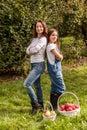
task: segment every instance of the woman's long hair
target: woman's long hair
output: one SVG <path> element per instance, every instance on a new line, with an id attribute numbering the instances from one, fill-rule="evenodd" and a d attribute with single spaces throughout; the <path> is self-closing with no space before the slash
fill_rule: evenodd
<path id="1" fill-rule="evenodd" d="M 43 33 L 44 34 L 42 35 L 47 37 L 47 27 L 45 22 L 41 20 L 37 20 L 35 24 L 33 35 L 33 38 L 36 38 L 37 37 L 36 26 L 36 25 L 39 21 L 41 23 L 44 29 Z"/>

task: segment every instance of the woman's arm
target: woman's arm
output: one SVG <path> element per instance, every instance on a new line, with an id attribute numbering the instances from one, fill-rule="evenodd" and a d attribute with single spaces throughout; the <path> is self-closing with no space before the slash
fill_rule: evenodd
<path id="1" fill-rule="evenodd" d="M 28 55 L 32 55 L 39 52 L 40 49 L 44 46 L 43 43 L 41 44 L 39 44 L 35 46 L 28 46 L 27 50 L 26 48 L 26 52 Z"/>
<path id="2" fill-rule="evenodd" d="M 39 44 L 35 46 L 31 47 L 30 46 L 29 52 L 30 50 L 30 54 L 34 54 L 39 52 L 40 49 L 44 46 L 43 43 L 41 44 Z"/>
<path id="3" fill-rule="evenodd" d="M 30 55 L 30 45 L 29 45 L 26 50 L 26 54 Z"/>
<path id="4" fill-rule="evenodd" d="M 47 41 L 46 38 L 42 38 L 38 41 L 37 45 L 32 46 L 29 48 L 29 52 L 31 56 L 32 55 L 39 52 L 41 49 L 42 48 L 45 46 L 46 46 Z"/>
<path id="5" fill-rule="evenodd" d="M 51 52 L 55 55 L 56 59 L 61 60 L 63 60 L 63 55 L 59 53 L 59 52 L 54 49 L 52 49 Z"/>

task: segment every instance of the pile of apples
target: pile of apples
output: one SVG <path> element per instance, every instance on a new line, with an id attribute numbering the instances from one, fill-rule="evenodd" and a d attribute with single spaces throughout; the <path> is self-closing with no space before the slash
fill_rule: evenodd
<path id="1" fill-rule="evenodd" d="M 76 104 L 66 103 L 60 106 L 60 108 L 61 111 L 70 111 L 75 110 L 79 108 L 79 105 Z"/>
<path id="2" fill-rule="evenodd" d="M 55 111 L 51 110 L 52 111 L 48 110 L 44 110 L 44 116 L 49 117 L 53 116 L 55 113 Z"/>

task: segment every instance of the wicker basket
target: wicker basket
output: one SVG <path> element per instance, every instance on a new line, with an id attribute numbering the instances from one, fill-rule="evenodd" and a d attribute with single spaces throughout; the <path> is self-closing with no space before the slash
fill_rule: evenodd
<path id="1" fill-rule="evenodd" d="M 52 105 L 48 100 L 44 106 L 43 119 L 49 119 L 53 121 L 56 119 L 56 114 L 54 110 L 53 112 L 53 108 Z M 45 111 L 49 111 L 55 113 L 52 115 L 46 116 L 45 113 Z"/>
<path id="2" fill-rule="evenodd" d="M 70 92 L 65 92 L 59 97 L 58 102 L 58 112 L 63 115 L 69 117 L 75 116 L 79 114 L 80 112 L 80 107 L 78 98 L 74 93 Z M 69 94 L 74 96 L 76 100 L 77 103 L 76 103 L 78 106 L 79 107 L 74 110 L 68 111 L 62 111 L 60 108 L 60 100 L 65 94 L 69 95 Z"/>

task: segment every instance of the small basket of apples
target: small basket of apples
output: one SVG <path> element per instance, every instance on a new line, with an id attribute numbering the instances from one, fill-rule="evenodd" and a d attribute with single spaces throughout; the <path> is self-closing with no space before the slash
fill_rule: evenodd
<path id="1" fill-rule="evenodd" d="M 45 119 L 49 119 L 53 121 L 56 119 L 56 114 L 54 110 L 53 109 L 52 105 L 48 100 L 44 106 L 43 118 Z"/>
<path id="2" fill-rule="evenodd" d="M 58 100 L 58 112 L 61 114 L 68 117 L 72 117 L 72 116 L 75 116 L 78 115 L 80 113 L 80 104 L 79 103 L 78 97 L 73 93 L 72 92 L 65 92 L 61 95 Z M 64 99 L 63 99 L 63 103 L 61 103 L 61 105 L 60 105 L 60 101 L 64 96 L 67 95 L 67 99 L 66 99 L 66 97 L 65 97 L 65 100 L 69 99 L 71 102 L 67 102 L 68 101 L 64 102 Z M 75 103 L 71 103 L 72 101 L 70 100 L 70 95 L 73 95 L 71 97 L 73 96 L 75 98 Z M 67 94 L 68 94 L 68 95 Z"/>

